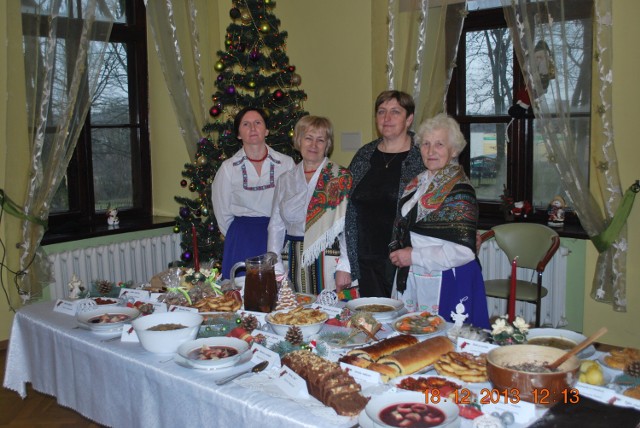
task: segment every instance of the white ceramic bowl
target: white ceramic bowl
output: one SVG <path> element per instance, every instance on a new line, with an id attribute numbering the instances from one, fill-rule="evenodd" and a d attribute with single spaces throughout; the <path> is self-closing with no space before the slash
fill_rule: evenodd
<path id="1" fill-rule="evenodd" d="M 441 415 L 443 422 L 433 425 L 428 425 L 435 427 L 450 427 L 459 423 L 459 410 L 457 405 L 451 401 L 444 398 L 440 399 L 438 403 L 429 403 L 425 404 L 425 396 L 422 392 L 410 391 L 403 392 L 389 392 L 372 398 L 365 408 L 366 415 L 378 426 L 387 427 L 395 427 L 402 426 L 398 423 L 393 423 L 388 419 L 384 419 L 383 412 L 388 408 L 392 406 L 401 405 L 405 408 L 413 406 L 425 417 L 431 417 L 436 418 Z"/>
<path id="2" fill-rule="evenodd" d="M 129 323 L 136 319 L 141 314 L 136 308 L 108 306 L 106 307 L 96 307 L 80 313 L 77 316 L 77 321 L 84 327 L 95 332 L 101 332 L 112 331 L 122 327 L 125 323 Z M 110 319 L 112 320 L 108 322 L 99 322 L 99 318 Z"/>
<path id="3" fill-rule="evenodd" d="M 375 297 L 366 297 L 350 300 L 345 306 L 352 311 L 369 311 L 379 321 L 387 321 L 397 317 L 404 307 L 404 305 L 402 301 L 396 299 Z M 375 306 L 385 306 L 391 308 L 386 311 L 373 311 L 367 310 Z"/>
<path id="4" fill-rule="evenodd" d="M 548 338 L 559 338 L 568 340 L 567 345 L 572 342 L 574 346 L 587 339 L 586 336 L 570 330 L 549 328 L 535 328 L 528 331 L 527 338 L 528 343 L 531 339 Z M 577 356 L 582 359 L 589 357 L 595 353 L 595 347 L 591 345 L 580 352 L 579 352 Z M 540 345 L 540 343 L 536 343 L 535 339 L 531 344 Z"/>
<path id="5" fill-rule="evenodd" d="M 311 336 L 315 335 L 321 330 L 325 323 L 329 318 L 326 312 L 321 311 L 325 316 L 322 321 L 310 324 L 294 324 L 299 327 L 303 335 L 303 339 L 306 341 L 310 340 Z M 280 311 L 276 311 L 266 315 L 266 320 L 267 322 L 276 334 L 284 337 L 289 329 L 293 324 L 283 324 L 272 321 L 272 315 L 278 313 L 284 313 L 289 312 L 286 310 L 282 310 Z"/>
<path id="6" fill-rule="evenodd" d="M 229 337 L 211 337 L 187 341 L 178 347 L 178 354 L 186 360 L 192 365 L 196 367 L 211 368 L 217 368 L 228 367 L 237 363 L 249 349 L 249 344 L 245 341 L 240 339 Z M 235 350 L 235 355 L 223 358 L 213 359 L 201 359 L 197 358 L 198 352 L 203 346 L 210 347 L 227 347 Z"/>
<path id="7" fill-rule="evenodd" d="M 132 323 L 140 342 L 144 349 L 150 352 L 160 354 L 170 354 L 175 353 L 180 345 L 189 340 L 194 340 L 198 332 L 199 327 L 203 320 L 202 316 L 196 313 L 186 312 L 164 312 L 153 314 L 138 318 Z M 185 326 L 186 328 L 172 330 L 158 331 L 148 329 L 161 324 L 180 324 Z"/>

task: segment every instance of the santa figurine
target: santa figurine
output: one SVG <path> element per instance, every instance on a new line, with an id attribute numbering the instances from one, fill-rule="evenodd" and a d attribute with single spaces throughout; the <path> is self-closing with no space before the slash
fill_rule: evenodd
<path id="1" fill-rule="evenodd" d="M 548 207 L 548 220 L 547 224 L 551 227 L 563 227 L 564 223 L 566 204 L 564 200 L 561 196 L 558 195 L 553 198 Z"/>
<path id="2" fill-rule="evenodd" d="M 531 204 L 527 201 L 516 201 L 518 202 L 514 202 L 514 206 L 511 210 L 511 212 L 516 219 L 527 218 L 527 217 L 531 210 Z"/>

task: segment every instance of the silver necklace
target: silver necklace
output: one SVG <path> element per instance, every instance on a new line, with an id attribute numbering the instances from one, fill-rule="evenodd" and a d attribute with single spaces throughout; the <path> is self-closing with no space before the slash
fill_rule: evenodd
<path id="1" fill-rule="evenodd" d="M 383 156 L 383 158 L 385 165 L 385 169 L 387 169 L 391 162 L 396 158 L 399 153 L 395 153 L 391 158 L 391 159 L 387 161 L 386 153 L 385 152 L 381 152 Z"/>

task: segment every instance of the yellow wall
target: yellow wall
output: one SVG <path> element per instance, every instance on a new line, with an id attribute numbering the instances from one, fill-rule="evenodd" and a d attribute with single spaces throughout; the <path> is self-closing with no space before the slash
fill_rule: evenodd
<path id="1" fill-rule="evenodd" d="M 332 158 L 344 165 L 348 164 L 353 152 L 341 151 L 340 138 L 341 132 L 361 132 L 363 144 L 374 138 L 372 103 L 377 93 L 385 88 L 382 47 L 385 32 L 384 9 L 380 0 L 278 0 L 274 12 L 281 21 L 281 30 L 288 31 L 287 51 L 291 64 L 295 65 L 302 79 L 301 87 L 309 96 L 304 108 L 313 114 L 328 116 L 333 121 L 336 134 L 336 147 Z M 0 108 L 0 146 L 0 184 L 18 203 L 22 203 L 27 164 L 25 126 L 15 126 L 25 121 L 23 109 L 15 106 L 24 106 L 24 96 L 20 70 L 22 62 L 19 43 L 6 44 L 7 33 L 20 34 L 18 0 L 0 2 L 0 93 L 3 97 Z M 637 163 L 640 153 L 633 122 L 640 116 L 640 89 L 634 74 L 640 67 L 640 52 L 634 44 L 640 32 L 632 17 L 640 14 L 640 3 L 634 0 L 617 0 L 614 4 L 614 122 L 619 163 L 623 186 L 627 187 L 637 177 Z M 190 194 L 179 186 L 184 163 L 188 161 L 186 149 L 178 129 L 152 44 L 150 51 L 150 126 L 152 148 L 154 214 L 174 216 L 178 209 L 173 196 Z M 587 334 L 604 325 L 611 331 L 603 340 L 612 343 L 640 346 L 640 335 L 632 331 L 640 320 L 639 256 L 640 207 L 636 206 L 629 219 L 628 290 L 629 312 L 615 314 L 609 306 L 596 303 L 588 297 L 596 254 L 590 243 L 584 244 L 587 248 L 584 288 L 584 329 Z M 213 2 L 200 0 L 200 16 L 207 24 L 202 26 L 201 44 L 206 83 L 205 93 L 215 93 L 213 64 L 229 20 L 230 1 Z M 0 224 L 0 237 L 7 246 L 10 266 L 15 269 L 17 262 L 15 244 L 19 239 L 17 223 L 5 215 Z M 4 298 L 0 294 L 0 341 L 7 340 L 12 317 Z M 574 264 L 584 266 L 581 253 Z M 11 284 L 5 276 L 3 284 Z"/>
<path id="2" fill-rule="evenodd" d="M 613 4 L 613 122 L 615 134 L 615 143 L 622 186 L 626 188 L 640 178 L 638 171 L 638 163 L 640 159 L 640 146 L 638 142 L 637 120 L 640 114 L 640 107 L 637 101 L 640 97 L 640 86 L 637 75 L 640 65 L 640 51 L 634 42 L 640 37 L 640 29 L 635 18 L 640 12 L 640 3 L 634 0 L 616 0 Z M 592 245 L 588 246 L 586 269 L 584 334 L 593 332 L 602 326 L 606 326 L 610 332 L 603 338 L 609 343 L 630 345 L 640 347 L 640 335 L 638 331 L 640 320 L 640 200 L 638 197 L 628 219 L 627 284 L 627 300 L 628 308 L 626 313 L 619 313 L 612 311 L 610 306 L 595 302 L 589 296 L 597 255 Z M 596 186 L 592 186 L 593 191 L 597 193 Z"/>

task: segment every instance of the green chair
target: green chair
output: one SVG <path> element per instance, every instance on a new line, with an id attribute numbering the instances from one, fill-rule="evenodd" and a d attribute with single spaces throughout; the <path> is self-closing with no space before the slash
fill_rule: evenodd
<path id="1" fill-rule="evenodd" d="M 515 300 L 536 304 L 536 314 L 535 327 L 540 326 L 541 299 L 547 295 L 548 290 L 542 286 L 542 276 L 546 266 L 560 246 L 560 239 L 556 231 L 544 225 L 532 223 L 508 223 L 494 227 L 480 236 L 482 243 L 490 239 L 495 238 L 497 244 L 511 262 L 517 257 L 517 267 L 534 270 L 537 274 L 537 282 L 517 279 Z M 508 299 L 510 291 L 510 278 L 489 280 L 485 281 L 486 296 L 490 297 Z"/>

